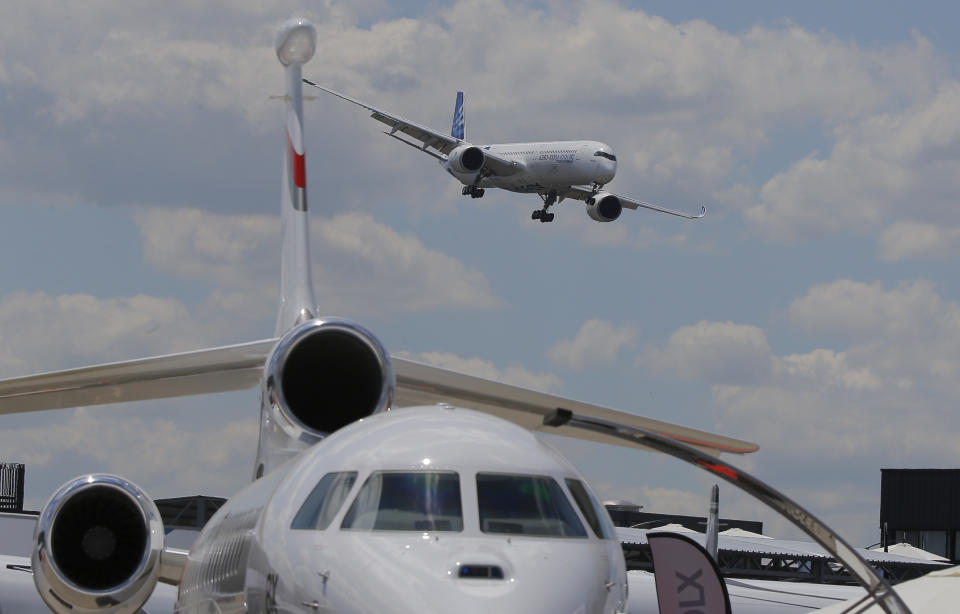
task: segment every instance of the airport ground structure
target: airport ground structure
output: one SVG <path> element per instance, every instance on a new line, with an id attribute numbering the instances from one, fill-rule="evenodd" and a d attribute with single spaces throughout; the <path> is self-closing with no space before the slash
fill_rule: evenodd
<path id="1" fill-rule="evenodd" d="M 853 580 L 838 563 L 814 542 L 775 539 L 762 535 L 763 525 L 757 521 L 721 518 L 718 545 L 718 564 L 724 577 L 734 578 L 769 579 L 822 583 L 853 584 Z M 652 571 L 653 565 L 647 535 L 659 531 L 681 532 L 704 545 L 706 518 L 639 511 L 637 506 L 608 504 L 607 509 L 616 526 L 628 569 Z M 22 510 L 25 469 L 22 464 L 4 463 L 0 465 L 0 553 L 28 557 L 37 512 Z M 202 528 L 225 502 L 222 498 L 197 495 L 155 500 L 163 521 L 167 541 L 174 547 L 189 549 Z M 909 506 L 895 507 L 898 499 L 882 508 L 881 514 L 890 524 L 890 534 L 900 541 L 915 540 L 918 547 L 940 544 L 939 534 L 935 534 L 931 543 L 930 531 L 949 531 L 943 528 L 920 529 L 915 527 L 940 527 L 940 515 L 923 516 L 917 508 Z M 943 485 L 945 480 L 957 480 L 957 484 L 946 493 L 960 498 L 960 470 L 884 470 L 885 493 L 892 496 Z M 939 562 L 921 560 L 880 551 L 857 549 L 861 556 L 894 583 L 918 577 L 946 565 Z M 952 547 L 957 542 L 947 539 L 943 547 Z M 951 535 L 956 539 L 958 526 Z"/>
<path id="2" fill-rule="evenodd" d="M 890 469 L 881 469 L 880 546 L 887 546 L 899 543 L 906 543 L 954 562 L 960 562 L 960 469 Z"/>
<path id="3" fill-rule="evenodd" d="M 763 535 L 763 523 L 758 521 L 719 518 L 718 564 L 724 577 L 823 583 L 854 584 L 854 580 L 833 558 L 815 543 L 804 541 L 774 539 Z M 626 502 L 606 502 L 606 507 L 617 528 L 618 536 L 623 548 L 628 569 L 653 571 L 653 563 L 646 535 L 658 531 L 680 532 L 704 545 L 707 519 L 703 517 L 644 512 L 637 506 Z M 889 553 L 858 549 L 862 557 L 894 583 L 918 577 L 943 566 L 940 562 L 924 561 Z"/>

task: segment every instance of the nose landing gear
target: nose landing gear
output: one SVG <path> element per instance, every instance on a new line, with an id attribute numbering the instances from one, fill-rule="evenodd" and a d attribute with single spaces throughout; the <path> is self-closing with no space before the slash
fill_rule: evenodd
<path id="1" fill-rule="evenodd" d="M 549 208 L 557 202 L 557 194 L 555 190 L 548 193 L 540 195 L 544 202 L 543 208 L 534 210 L 532 213 L 531 219 L 538 220 L 542 223 L 554 221 L 555 214 L 547 211 Z"/>

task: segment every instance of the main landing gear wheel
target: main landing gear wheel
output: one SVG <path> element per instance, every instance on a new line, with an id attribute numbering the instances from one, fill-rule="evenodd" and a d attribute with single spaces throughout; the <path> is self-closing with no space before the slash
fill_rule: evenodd
<path id="1" fill-rule="evenodd" d="M 543 196 L 544 204 L 544 208 L 532 211 L 532 220 L 538 220 L 542 223 L 551 222 L 554 220 L 554 214 L 548 211 L 549 207 L 550 207 L 557 202 L 557 195 L 555 191 Z"/>
<path id="2" fill-rule="evenodd" d="M 485 190 L 484 188 L 480 188 L 474 185 L 466 186 L 462 189 L 462 195 L 469 195 L 473 198 L 481 198 L 484 196 Z"/>

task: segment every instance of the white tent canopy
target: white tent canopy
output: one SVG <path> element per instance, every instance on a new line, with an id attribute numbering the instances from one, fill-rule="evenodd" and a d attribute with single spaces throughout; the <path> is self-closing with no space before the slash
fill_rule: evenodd
<path id="1" fill-rule="evenodd" d="M 903 542 L 891 545 L 886 548 L 888 553 L 931 561 L 948 562 L 948 559 L 943 557 L 911 545 L 911 544 Z M 879 552 L 883 552 L 884 548 L 881 546 L 870 549 Z"/>
<path id="2" fill-rule="evenodd" d="M 773 539 L 768 536 L 763 535 L 735 527 L 719 532 L 719 535 L 722 535 L 730 537 L 744 537 L 768 539 Z"/>

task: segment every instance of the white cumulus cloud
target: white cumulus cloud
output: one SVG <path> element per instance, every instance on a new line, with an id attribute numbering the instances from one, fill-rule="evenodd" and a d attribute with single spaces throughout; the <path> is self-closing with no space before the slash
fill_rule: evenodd
<path id="1" fill-rule="evenodd" d="M 549 360 L 558 365 L 577 370 L 612 365 L 617 361 L 620 350 L 634 345 L 638 332 L 637 326 L 628 323 L 617 325 L 602 319 L 589 319 L 582 325 L 573 339 L 562 339 L 546 350 L 545 354 Z"/>
<path id="2" fill-rule="evenodd" d="M 960 191 L 960 119 L 955 112 L 960 100 L 960 82 L 949 81 L 942 84 L 934 96 L 918 101 L 902 112 L 866 116 L 858 121 L 839 125 L 834 131 L 835 142 L 828 156 L 809 155 L 768 180 L 759 191 L 760 203 L 746 211 L 747 220 L 769 236 L 791 239 L 814 237 L 830 232 L 864 232 L 890 222 L 907 206 L 914 221 L 959 223 L 957 196 Z"/>
<path id="3" fill-rule="evenodd" d="M 247 483 L 252 472 L 257 438 L 257 422 L 252 414 L 245 418 L 211 426 L 180 424 L 168 419 L 144 416 L 130 405 L 122 405 L 112 408 L 81 408 L 57 413 L 63 421 L 54 424 L 5 428 L 0 433 L 0 445 L 5 459 L 27 463 L 29 476 L 40 475 L 40 479 L 50 479 L 47 473 L 56 473 L 55 481 L 62 481 L 81 473 L 105 472 L 123 476 L 134 481 L 154 497 L 197 491 L 209 492 L 211 485 L 217 484 L 217 494 L 230 495 Z"/>
<path id="4" fill-rule="evenodd" d="M 932 281 L 922 280 L 905 282 L 888 291 L 881 282 L 866 283 L 844 279 L 811 287 L 805 295 L 793 301 L 786 312 L 793 324 L 807 330 L 831 333 L 846 339 L 874 340 L 906 337 L 911 339 L 937 337 L 954 329 L 960 322 L 960 306 L 943 300 Z"/>
<path id="5" fill-rule="evenodd" d="M 654 371 L 713 382 L 750 382 L 769 375 L 772 367 L 771 350 L 763 330 L 755 326 L 724 322 L 701 321 L 695 325 L 683 327 L 672 334 L 663 348 L 647 347 L 638 360 L 638 364 Z"/>
<path id="6" fill-rule="evenodd" d="M 939 259 L 954 258 L 960 254 L 960 228 L 931 223 L 913 222 L 896 222 L 884 230 L 878 240 L 878 255 L 884 261 L 900 261 L 914 259 Z"/>
<path id="7" fill-rule="evenodd" d="M 385 310 L 420 311 L 435 309 L 490 309 L 501 305 L 484 273 L 467 268 L 460 260 L 426 246 L 416 237 L 403 235 L 366 214 L 343 214 L 329 218 L 315 219 L 311 224 L 311 261 L 316 294 L 322 314 L 340 313 L 355 317 Z M 247 294 L 250 308 L 260 313 L 275 306 L 279 273 L 280 223 L 276 216 L 218 214 L 194 209 L 172 210 L 155 208 L 147 210 L 137 216 L 148 262 L 161 270 L 182 276 L 207 279 L 229 290 Z"/>
<path id="8" fill-rule="evenodd" d="M 534 372 L 520 365 L 512 365 L 502 368 L 498 367 L 491 361 L 485 359 L 464 357 L 448 352 L 434 352 L 412 353 L 404 351 L 395 353 L 402 357 L 462 373 L 546 392 L 559 392 L 563 387 L 562 381 L 555 375 L 547 373 L 540 373 Z"/>

